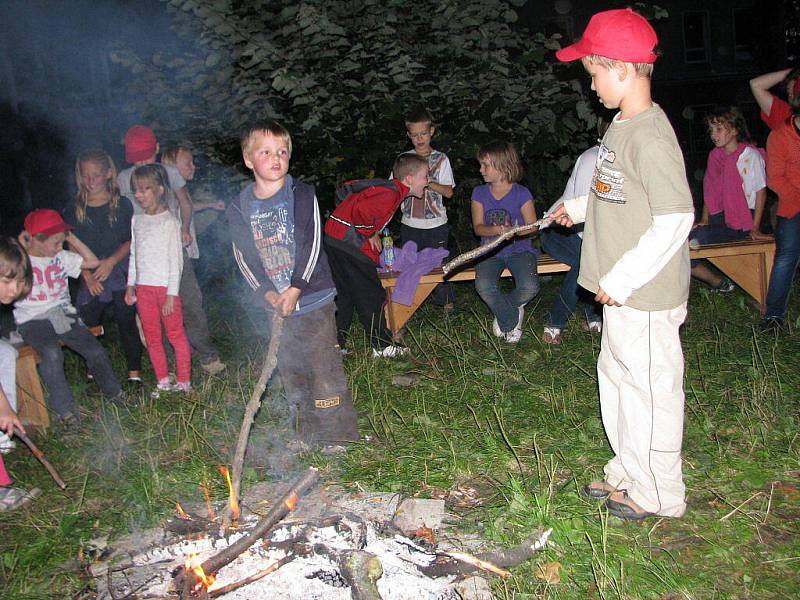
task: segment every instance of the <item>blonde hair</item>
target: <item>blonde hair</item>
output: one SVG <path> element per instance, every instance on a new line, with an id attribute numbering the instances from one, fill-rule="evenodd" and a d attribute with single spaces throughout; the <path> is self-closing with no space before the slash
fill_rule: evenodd
<path id="1" fill-rule="evenodd" d="M 506 180 L 512 183 L 522 180 L 523 170 L 522 163 L 514 143 L 496 140 L 486 144 L 480 148 L 477 154 L 478 161 L 486 160 L 503 175 Z"/>
<path id="2" fill-rule="evenodd" d="M 423 169 L 427 172 L 428 168 L 428 160 L 416 154 L 404 153 L 397 157 L 393 166 L 392 172 L 395 179 L 401 181 L 410 175 L 412 175 Z"/>
<path id="3" fill-rule="evenodd" d="M 587 55 L 580 59 L 584 64 L 588 62 L 588 63 L 604 67 L 609 70 L 613 69 L 619 64 L 627 62 L 621 60 L 608 58 L 608 57 L 597 55 Z M 631 63 L 627 63 L 632 65 L 636 74 L 641 77 L 651 78 L 653 73 L 654 63 L 633 62 Z"/>
<path id="4" fill-rule="evenodd" d="M 17 241 L 12 238 L 6 237 L 0 237 L 0 277 L 4 277 L 17 280 L 22 281 L 23 285 L 17 298 L 27 296 L 31 289 L 32 285 L 32 270 L 29 258 L 27 253 Z"/>
<path id="5" fill-rule="evenodd" d="M 290 157 L 292 152 L 292 143 L 291 136 L 288 130 L 275 120 L 259 120 L 253 122 L 244 129 L 240 137 L 240 146 L 243 154 L 248 154 L 254 137 L 258 133 L 271 135 L 281 139 L 287 144 Z"/>
<path id="6" fill-rule="evenodd" d="M 113 225 L 116 221 L 120 200 L 120 192 L 117 182 L 117 171 L 113 160 L 103 149 L 90 149 L 79 154 L 76 160 L 75 167 L 76 184 L 78 189 L 75 200 L 75 217 L 79 223 L 84 223 L 86 219 L 86 208 L 88 203 L 89 193 L 83 182 L 81 163 L 93 162 L 99 165 L 105 170 L 110 172 L 110 176 L 106 182 L 106 190 L 110 197 L 109 206 L 109 224 Z"/>
<path id="7" fill-rule="evenodd" d="M 142 181 L 146 182 L 155 187 L 161 186 L 164 190 L 164 193 L 160 199 L 160 205 L 169 207 L 168 199 L 173 192 L 169 184 L 169 178 L 165 168 L 160 163 L 153 163 L 138 167 L 132 172 L 130 185 L 132 190 L 136 190 L 136 183 Z"/>
<path id="8" fill-rule="evenodd" d="M 182 142 L 177 144 L 169 146 L 167 149 L 161 152 L 161 163 L 171 166 L 175 166 L 177 163 L 178 156 L 181 151 L 183 151 L 193 155 L 193 151 L 189 143 Z"/>

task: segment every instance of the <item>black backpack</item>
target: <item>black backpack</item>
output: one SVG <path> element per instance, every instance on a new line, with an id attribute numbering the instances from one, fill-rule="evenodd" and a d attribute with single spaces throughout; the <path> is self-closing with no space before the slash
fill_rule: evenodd
<path id="1" fill-rule="evenodd" d="M 335 195 L 335 206 L 339 206 L 350 194 L 358 193 L 373 187 L 383 187 L 397 191 L 399 191 L 397 187 L 392 181 L 384 179 L 363 179 L 359 180 L 352 180 L 347 182 L 336 190 Z"/>

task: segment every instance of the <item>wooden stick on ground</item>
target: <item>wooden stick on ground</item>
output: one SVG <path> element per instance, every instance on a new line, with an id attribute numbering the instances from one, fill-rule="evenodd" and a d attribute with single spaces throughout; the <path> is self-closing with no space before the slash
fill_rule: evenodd
<path id="1" fill-rule="evenodd" d="M 66 489 L 67 486 L 51 463 L 46 458 L 41 450 L 21 431 L 16 426 L 14 429 L 14 434 L 22 441 L 23 441 L 37 459 L 46 469 L 61 489 Z"/>
<path id="2" fill-rule="evenodd" d="M 518 226 L 511 229 L 489 242 L 470 251 L 460 254 L 452 260 L 442 265 L 442 271 L 446 275 L 461 265 L 471 261 L 495 248 L 505 241 L 517 235 L 525 234 L 538 231 L 551 224 L 553 218 L 548 216 L 529 224 Z"/>
<path id="3" fill-rule="evenodd" d="M 223 586 L 223 587 L 210 590 L 208 594 L 210 598 L 218 597 L 257 581 L 270 574 L 289 562 L 295 559 L 297 555 L 289 554 L 268 566 L 268 567 L 253 574 L 240 581 Z"/>
<path id="4" fill-rule="evenodd" d="M 229 524 L 232 519 L 232 506 L 239 506 L 239 496 L 244 457 L 248 443 L 249 435 L 255 416 L 261 404 L 261 398 L 272 375 L 277 365 L 277 356 L 280 345 L 280 340 L 284 318 L 275 309 L 272 321 L 270 340 L 260 376 L 245 410 L 234 456 L 231 473 L 232 485 L 232 501 L 229 505 L 225 522 Z"/>
<path id="5" fill-rule="evenodd" d="M 220 569 L 230 563 L 262 537 L 275 525 L 283 519 L 296 505 L 300 497 L 312 487 L 319 480 L 319 471 L 311 466 L 304 474 L 293 483 L 289 489 L 257 524 L 249 534 L 240 538 L 232 544 L 204 561 L 201 565 L 202 571 L 207 575 L 216 575 Z M 194 589 L 198 581 L 193 571 L 180 567 L 174 574 L 177 590 L 185 590 L 183 597 L 188 597 L 188 592 Z"/>

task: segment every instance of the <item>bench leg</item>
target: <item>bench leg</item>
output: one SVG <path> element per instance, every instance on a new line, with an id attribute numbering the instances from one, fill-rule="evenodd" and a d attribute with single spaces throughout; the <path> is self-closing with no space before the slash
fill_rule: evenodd
<path id="1" fill-rule="evenodd" d="M 438 281 L 433 283 L 422 283 L 418 284 L 411 306 L 399 304 L 392 301 L 392 288 L 387 288 L 387 297 L 385 309 L 385 314 L 387 325 L 392 334 L 396 336 L 425 300 L 432 292 L 439 283 Z"/>
<path id="2" fill-rule="evenodd" d="M 708 258 L 708 260 L 758 302 L 763 314 L 767 294 L 771 265 L 767 266 L 767 258 L 763 253 L 755 254 L 727 256 Z"/>
<path id="3" fill-rule="evenodd" d="M 36 364 L 35 354 L 29 353 L 18 358 L 16 365 L 17 407 L 17 412 L 20 420 L 26 428 L 39 428 L 46 431 L 50 423 L 49 416 Z"/>

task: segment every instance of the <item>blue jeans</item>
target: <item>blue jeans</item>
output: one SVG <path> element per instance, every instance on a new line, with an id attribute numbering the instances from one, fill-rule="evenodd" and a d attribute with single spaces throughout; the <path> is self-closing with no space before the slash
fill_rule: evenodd
<path id="1" fill-rule="evenodd" d="M 775 231 L 776 245 L 776 250 L 767 297 L 765 318 L 775 318 L 782 321 L 786 315 L 789 295 L 791 290 L 794 275 L 800 261 L 800 213 L 790 218 L 778 217 Z"/>
<path id="2" fill-rule="evenodd" d="M 724 222 L 724 215 L 721 221 L 718 215 L 711 215 L 709 224 L 696 227 L 690 232 L 689 239 L 697 241 L 701 245 L 732 242 L 747 239 L 750 231 L 736 230 L 728 227 Z M 692 259 L 690 268 L 694 268 L 702 262 L 702 259 Z"/>
<path id="3" fill-rule="evenodd" d="M 555 298 L 548 317 L 547 326 L 562 329 L 566 326 L 567 321 L 575 310 L 579 296 L 579 287 L 577 283 L 579 272 L 582 241 L 581 237 L 575 233 L 562 228 L 545 229 L 540 235 L 542 246 L 547 253 L 555 259 L 570 266 L 570 270 L 565 274 L 558 296 Z M 591 298 L 587 298 L 584 309 L 587 321 L 602 321 L 602 313 L 600 305 Z"/>
<path id="4" fill-rule="evenodd" d="M 492 256 L 479 262 L 476 267 L 476 289 L 479 295 L 488 306 L 498 322 L 501 331 L 508 332 L 516 327 L 519 315 L 518 308 L 530 301 L 539 292 L 539 285 L 537 269 L 537 256 L 531 252 L 520 252 L 509 256 Z M 500 275 L 506 267 L 510 270 L 514 278 L 515 286 L 511 292 L 505 294 L 499 288 Z"/>

